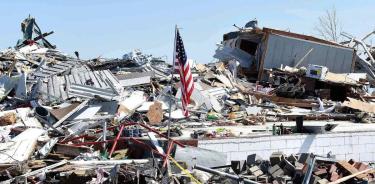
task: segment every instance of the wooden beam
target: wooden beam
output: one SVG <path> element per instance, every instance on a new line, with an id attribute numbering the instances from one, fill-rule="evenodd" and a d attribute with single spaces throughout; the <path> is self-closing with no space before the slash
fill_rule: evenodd
<path id="1" fill-rule="evenodd" d="M 333 182 L 327 183 L 330 184 L 338 184 L 348 180 L 359 175 L 362 175 L 366 173 L 373 172 L 375 171 L 374 169 L 370 168 L 350 175 L 344 177 L 337 180 Z"/>
<path id="2" fill-rule="evenodd" d="M 347 162 L 345 161 L 339 161 L 337 162 L 338 166 L 339 166 L 345 170 L 351 174 L 349 175 L 351 175 L 355 174 L 359 172 L 356 168 Z M 359 174 L 355 175 L 356 178 L 361 179 L 366 178 L 366 174 Z"/>

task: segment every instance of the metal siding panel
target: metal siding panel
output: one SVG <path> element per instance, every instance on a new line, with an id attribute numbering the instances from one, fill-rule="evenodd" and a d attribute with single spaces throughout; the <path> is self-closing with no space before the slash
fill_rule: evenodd
<path id="1" fill-rule="evenodd" d="M 74 84 L 82 84 L 80 79 L 77 73 L 72 73 L 72 75 L 74 79 Z M 73 83 L 72 82 L 72 84 L 73 84 Z"/>
<path id="2" fill-rule="evenodd" d="M 287 61 L 283 60 L 286 58 L 282 58 L 282 56 L 284 40 L 283 40 L 279 38 L 278 37 L 276 41 L 280 44 L 276 44 L 277 50 L 276 54 L 275 55 L 275 63 L 282 63 Z M 276 65 L 275 65 L 275 67 L 280 67 Z"/>
<path id="3" fill-rule="evenodd" d="M 306 66 L 309 64 L 315 64 L 320 65 L 327 66 L 331 71 L 339 73 L 346 73 L 351 71 L 352 57 L 354 51 L 352 49 L 322 44 L 304 40 L 283 36 L 270 34 L 267 45 L 268 46 L 264 61 L 264 68 L 279 68 L 281 64 L 292 66 L 297 62 L 312 48 L 315 48 L 304 61 L 301 66 Z"/>
<path id="4" fill-rule="evenodd" d="M 328 64 L 333 62 L 335 57 L 335 50 L 334 52 L 331 48 L 329 49 L 325 49 L 322 53 L 322 55 L 324 55 L 326 66 L 328 66 Z M 328 68 L 330 68 L 329 66 Z"/>
<path id="5" fill-rule="evenodd" d="M 339 65 L 341 67 L 338 69 L 342 70 L 346 69 L 344 68 L 345 64 L 344 62 L 348 60 L 352 60 L 350 59 L 352 58 L 348 57 L 348 54 L 343 52 L 341 55 L 342 55 L 342 61 L 341 59 L 342 62 L 341 63 L 343 64 Z"/>
<path id="6" fill-rule="evenodd" d="M 48 93 L 45 95 L 48 95 L 48 100 L 51 101 L 54 99 L 50 97 L 53 96 L 54 96 L 53 88 L 52 83 L 52 78 L 49 78 L 48 81 L 47 85 Z"/>
<path id="7" fill-rule="evenodd" d="M 109 87 L 106 80 L 105 75 L 104 77 L 101 71 L 95 71 L 97 75 L 100 79 L 99 81 L 101 84 L 102 88 L 109 88 Z"/>
<path id="8" fill-rule="evenodd" d="M 296 61 L 297 62 L 303 58 L 313 46 L 309 44 L 304 42 L 300 43 L 296 40 L 294 40 L 295 44 L 299 47 L 301 48 L 301 52 L 297 53 L 298 58 L 297 56 Z M 303 62 L 302 65 L 303 67 L 305 64 L 305 62 Z"/>
<path id="9" fill-rule="evenodd" d="M 344 54 L 345 57 L 343 61 L 344 62 L 351 60 L 352 62 L 353 56 L 351 52 L 345 52 L 345 56 Z M 344 64 L 343 64 L 341 69 L 344 70 L 345 68 L 344 69 Z M 348 73 L 352 71 L 351 70 L 349 71 L 348 72 Z"/>
<path id="10" fill-rule="evenodd" d="M 285 57 L 290 58 L 292 61 L 294 65 L 299 61 L 295 61 L 294 57 L 295 58 L 293 53 L 295 53 L 293 52 L 297 49 L 295 45 L 291 45 L 290 47 L 284 47 L 287 48 L 285 52 L 286 52 L 285 55 L 286 53 Z"/>
<path id="11" fill-rule="evenodd" d="M 284 59 L 290 58 L 288 56 L 288 54 L 286 54 L 286 49 L 287 47 L 285 45 L 285 41 L 280 39 L 281 43 L 282 43 L 281 45 L 281 49 L 280 49 L 281 51 L 279 59 L 283 61 L 288 62 L 288 61 Z"/>
<path id="12" fill-rule="evenodd" d="M 84 73 L 79 72 L 78 75 L 81 81 L 81 84 L 84 85 L 86 84 L 86 81 Z"/>
<path id="13" fill-rule="evenodd" d="M 43 101 L 45 101 L 49 100 L 49 97 L 45 94 L 48 94 L 48 88 L 47 84 L 49 83 L 41 82 L 40 89 L 39 91 L 43 92 L 41 93 Z"/>
<path id="14" fill-rule="evenodd" d="M 275 44 L 274 37 L 271 35 L 269 35 L 268 39 L 268 43 L 266 44 L 267 46 L 267 50 L 264 60 L 263 64 L 263 68 L 272 68 L 270 67 L 274 64 L 272 62 L 274 61 L 273 54 L 275 50 L 276 42 Z"/>
<path id="15" fill-rule="evenodd" d="M 69 68 L 62 65 L 59 65 L 58 63 L 52 66 L 55 68 L 60 69 L 64 71 L 68 69 Z"/>
<path id="16" fill-rule="evenodd" d="M 73 65 L 67 63 L 61 62 L 59 62 L 58 65 L 60 65 L 64 66 L 68 68 L 72 67 Z"/>
<path id="17" fill-rule="evenodd" d="M 290 62 L 286 65 L 290 66 L 294 66 L 303 56 L 301 56 L 301 53 L 303 53 L 305 49 L 303 45 L 302 44 L 298 44 L 298 43 L 294 41 L 296 40 L 287 40 L 289 41 L 284 44 L 289 44 L 294 46 L 292 47 L 296 47 L 295 48 L 292 53 L 289 54 L 289 56 L 288 60 L 290 60 Z"/>
<path id="18" fill-rule="evenodd" d="M 94 85 L 96 88 L 100 88 L 99 81 L 98 83 L 97 79 L 93 73 L 94 72 L 87 72 L 90 76 L 90 77 L 94 83 Z"/>
<path id="19" fill-rule="evenodd" d="M 341 57 L 340 60 L 340 65 L 337 66 L 339 70 L 343 70 L 345 69 L 344 66 L 346 66 L 345 61 L 350 60 L 352 59 L 348 57 L 347 58 L 347 53 L 339 51 Z"/>
<path id="20" fill-rule="evenodd" d="M 78 82 L 75 81 L 75 79 L 73 75 L 69 75 L 68 77 L 69 79 L 69 83 L 70 85 Z"/>
<path id="21" fill-rule="evenodd" d="M 274 42 L 270 37 L 272 36 L 270 35 L 268 39 L 267 47 L 267 51 L 265 56 L 263 66 L 264 68 L 268 68 L 268 65 L 271 65 L 273 60 L 272 56 L 269 52 L 270 50 L 272 51 L 276 49 L 274 48 L 276 44 L 274 44 Z"/>
<path id="22" fill-rule="evenodd" d="M 106 75 L 109 80 L 115 85 L 118 85 L 119 84 L 119 80 L 108 70 L 104 70 L 106 71 L 103 71 Z"/>
<path id="23" fill-rule="evenodd" d="M 334 53 L 334 58 L 331 60 L 326 62 L 330 62 L 329 63 L 328 67 L 331 72 L 340 73 L 341 70 L 342 72 L 341 68 L 344 64 L 343 62 L 345 61 L 340 61 L 341 53 L 336 49 L 330 49 L 330 52 Z"/>
<path id="24" fill-rule="evenodd" d="M 277 38 L 273 37 L 268 40 L 272 42 L 270 46 L 271 46 L 273 52 L 267 52 L 267 55 L 268 53 L 271 57 L 270 56 L 271 61 L 269 61 L 270 66 L 274 66 L 276 64 L 273 62 L 277 62 L 276 57 L 275 59 L 278 50 L 277 50 L 278 48 L 277 47 L 278 43 Z M 271 34 L 270 37 L 272 36 Z"/>
<path id="25" fill-rule="evenodd" d="M 94 71 L 93 73 L 97 80 L 100 87 L 101 88 L 105 88 L 106 86 L 98 71 Z"/>
<path id="26" fill-rule="evenodd" d="M 314 50 L 310 53 L 311 59 L 311 64 L 313 64 L 325 66 L 329 66 L 329 62 L 327 62 L 327 52 L 329 52 L 329 48 L 326 47 L 322 45 L 316 44 L 309 44 Z M 308 64 L 304 65 L 307 66 L 307 65 Z"/>
<path id="27" fill-rule="evenodd" d="M 53 76 L 52 77 L 52 82 L 54 83 L 52 83 L 54 94 L 55 97 L 60 98 L 60 82 L 61 81 L 57 80 L 57 76 L 55 75 Z"/>
<path id="28" fill-rule="evenodd" d="M 64 88 L 64 86 L 66 86 L 65 76 L 61 76 L 63 77 L 58 77 L 57 80 L 59 80 L 60 85 L 59 87 L 61 88 L 59 88 L 61 96 L 62 99 L 64 100 L 68 98 L 67 93 Z"/>
<path id="29" fill-rule="evenodd" d="M 87 81 L 91 78 L 89 77 L 87 72 L 81 74 L 84 79 L 84 80 L 86 84 L 86 80 Z"/>

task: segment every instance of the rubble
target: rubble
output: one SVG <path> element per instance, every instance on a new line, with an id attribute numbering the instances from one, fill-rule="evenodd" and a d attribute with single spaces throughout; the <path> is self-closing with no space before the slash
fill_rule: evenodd
<path id="1" fill-rule="evenodd" d="M 228 179 L 235 181 L 241 181 L 245 183 L 338 183 L 342 182 L 355 183 L 359 183 L 362 181 L 370 182 L 374 181 L 374 174 L 375 170 L 368 165 L 360 162 L 355 162 L 354 160 L 346 161 L 338 161 L 333 158 L 319 156 L 309 153 L 305 153 L 298 155 L 293 155 L 287 156 L 281 152 L 277 152 L 272 154 L 269 160 L 265 160 L 257 159 L 255 162 L 250 159 L 249 163 L 249 157 L 253 157 L 256 155 L 249 155 L 248 159 L 243 161 L 232 161 L 231 165 L 225 165 L 211 169 L 203 166 L 197 165 L 193 168 L 195 169 L 207 172 L 213 175 L 207 182 L 220 183 L 220 181 Z"/>
<path id="2" fill-rule="evenodd" d="M 254 22 L 242 29 L 226 34 L 214 56 L 218 62 L 203 64 L 191 63 L 195 87 L 188 107 L 190 116 L 186 118 L 182 111 L 180 76 L 171 75 L 174 70 L 165 58 L 148 55 L 136 49 L 119 59 L 98 58 L 86 60 L 80 58 L 77 51 L 74 57 L 62 52 L 46 39 L 55 32 L 43 33 L 33 17 L 28 17 L 21 24 L 23 37 L 14 48 L 9 48 L 0 52 L 1 69 L 0 84 L 0 133 L 1 137 L 0 180 L 5 183 L 75 183 L 79 182 L 98 183 L 210 183 L 236 182 L 251 183 L 317 183 L 374 181 L 374 166 L 361 162 L 337 160 L 312 154 L 302 153 L 287 156 L 281 152 L 274 152 L 268 161 L 253 153 L 242 160 L 227 160 L 227 155 L 218 151 L 200 148 L 198 141 L 210 139 L 221 139 L 249 136 L 245 129 L 261 126 L 265 128 L 256 131 L 275 136 L 309 134 L 324 134 L 334 130 L 339 124 L 334 120 L 344 120 L 357 123 L 375 123 L 373 59 L 370 55 L 369 60 L 358 58 L 354 48 L 304 35 L 267 28 L 260 29 Z M 329 123 L 309 125 L 303 123 L 310 120 L 329 120 Z M 295 126 L 286 126 L 283 122 L 296 121 Z M 370 52 L 365 44 L 354 40 L 358 44 L 364 45 L 366 54 Z M 286 49 L 282 50 L 277 47 L 282 41 Z M 324 58 L 321 53 L 330 53 Z M 361 65 L 366 70 L 357 70 Z M 297 46 L 304 49 L 290 49 Z M 263 130 L 271 126 L 272 130 Z M 240 133 L 233 128 L 241 129 Z"/>

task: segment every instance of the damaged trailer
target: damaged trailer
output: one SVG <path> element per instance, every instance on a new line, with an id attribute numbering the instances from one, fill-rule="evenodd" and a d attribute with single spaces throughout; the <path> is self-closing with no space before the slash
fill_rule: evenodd
<path id="1" fill-rule="evenodd" d="M 268 28 L 259 29 L 259 28 L 253 29 L 241 29 L 238 31 L 228 33 L 223 35 L 223 40 L 216 52 L 214 57 L 220 60 L 236 60 L 240 63 L 241 72 L 246 75 L 249 79 L 253 81 L 265 79 L 264 69 L 280 68 L 281 66 L 302 67 L 307 67 L 309 64 L 325 66 L 331 71 L 337 73 L 349 73 L 353 72 L 356 55 L 355 49 L 347 47 L 331 42 L 310 36 L 289 32 Z"/>

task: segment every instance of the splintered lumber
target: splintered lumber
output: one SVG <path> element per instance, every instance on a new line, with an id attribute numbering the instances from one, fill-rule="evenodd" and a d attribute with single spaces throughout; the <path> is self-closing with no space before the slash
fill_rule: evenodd
<path id="1" fill-rule="evenodd" d="M 93 160 L 85 161 L 81 160 L 75 161 L 76 160 L 70 161 L 69 160 L 69 164 L 77 166 L 90 166 L 107 165 L 125 164 L 142 164 L 147 163 L 150 161 L 147 159 L 126 159 L 124 160 Z"/>
<path id="2" fill-rule="evenodd" d="M 55 127 L 55 128 L 59 126 L 61 124 L 67 119 L 71 116 L 76 112 L 85 106 L 89 101 L 90 100 L 86 100 L 84 101 L 79 105 L 76 107 L 70 112 L 63 117 L 52 126 Z"/>
<path id="3" fill-rule="evenodd" d="M 348 172 L 350 173 L 350 175 L 354 174 L 359 172 L 356 168 L 347 162 L 345 161 L 338 161 L 337 164 L 342 168 Z M 366 178 L 366 174 L 359 174 L 355 176 L 356 178 L 361 179 Z"/>
<path id="4" fill-rule="evenodd" d="M 271 95 L 263 94 L 255 92 L 251 92 L 250 94 L 255 96 L 258 99 L 267 99 L 279 105 L 295 106 L 296 107 L 307 108 L 318 107 L 318 101 L 314 100 L 306 99 L 297 99 L 281 97 Z"/>
<path id="5" fill-rule="evenodd" d="M 33 171 L 27 173 L 16 177 L 8 180 L 6 181 L 1 182 L 3 183 L 11 183 L 17 178 L 27 178 L 27 177 L 36 175 L 43 172 L 47 172 L 47 171 L 63 165 L 67 163 L 67 160 L 63 160 L 59 162 L 42 168 L 37 170 Z"/>
<path id="6" fill-rule="evenodd" d="M 375 113 L 375 104 L 370 104 L 372 103 L 365 102 L 351 98 L 348 97 L 348 100 L 350 101 L 345 101 L 343 102 L 343 106 L 344 106 L 354 109 L 360 110 L 365 112 L 374 113 Z"/>
<path id="7" fill-rule="evenodd" d="M 370 168 L 365 170 L 349 175 L 344 177 L 337 180 L 333 182 L 327 183 L 330 184 L 338 184 L 346 181 L 350 179 L 359 175 L 362 175 L 368 172 L 373 171 L 374 171 L 374 169 Z"/>

